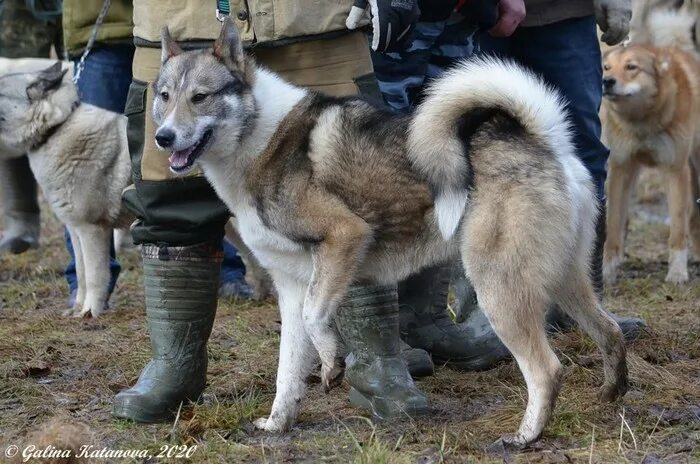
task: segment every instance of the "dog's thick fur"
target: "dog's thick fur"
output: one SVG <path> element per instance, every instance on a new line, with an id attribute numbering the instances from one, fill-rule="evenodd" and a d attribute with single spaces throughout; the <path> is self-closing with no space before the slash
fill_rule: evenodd
<path id="1" fill-rule="evenodd" d="M 62 80 L 38 98 L 30 98 L 26 90 L 51 74 L 48 69 L 57 62 L 47 59 L 0 59 L 0 82 L 4 90 L 0 92 L 0 157 L 14 157 L 28 153 L 32 170 L 57 217 L 69 228 L 75 252 L 79 287 L 74 311 L 68 312 L 77 316 L 90 315 L 97 318 L 108 297 L 109 234 L 115 226 L 115 246 L 120 244 L 133 217 L 121 204 L 121 192 L 131 181 L 131 169 L 126 140 L 126 118 L 91 105 L 80 104 L 67 67 L 59 77 L 58 68 L 53 70 L 53 77 Z M 235 245 L 246 264 L 246 278 L 253 286 L 257 300 L 271 295 L 266 274 L 240 239 L 233 219 L 226 229 L 226 238 Z"/>
<path id="2" fill-rule="evenodd" d="M 651 166 L 665 173 L 671 222 L 669 240 L 669 267 L 666 280 L 678 284 L 688 281 L 687 263 L 689 234 L 695 251 L 700 252 L 700 222 L 696 200 L 699 196 L 698 171 L 700 164 L 700 63 L 696 55 L 676 48 L 660 48 L 649 45 L 633 45 L 608 51 L 604 56 L 605 98 L 601 113 L 603 124 L 603 140 L 611 149 L 607 187 L 608 192 L 607 237 L 604 253 L 604 279 L 609 283 L 615 281 L 618 267 L 624 256 L 624 238 L 632 190 L 641 166 Z"/>
<path id="3" fill-rule="evenodd" d="M 108 297 L 109 273 L 109 245 L 113 227 L 126 227 L 130 222 L 130 216 L 121 208 L 121 192 L 130 183 L 131 171 L 126 136 L 126 117 L 89 105 L 80 103 L 76 89 L 60 62 L 42 71 L 36 71 L 36 61 L 14 63 L 4 60 L 0 64 L 1 70 L 12 69 L 9 73 L 3 72 L 0 78 L 0 143 L 10 150 L 3 150 L 4 156 L 26 153 L 35 177 L 50 206 L 60 221 L 68 227 L 74 248 L 79 287 L 73 314 L 77 316 L 98 316 L 104 308 Z"/>
<path id="4" fill-rule="evenodd" d="M 633 0 L 633 13 L 630 28 L 629 44 L 652 44 L 663 47 L 674 46 L 690 52 L 700 52 L 700 0 Z"/>
<path id="5" fill-rule="evenodd" d="M 336 309 L 353 282 L 397 282 L 425 266 L 445 261 L 459 253 L 493 327 L 517 360 L 528 386 L 528 405 L 517 435 L 504 438 L 507 444 L 522 445 L 537 439 L 551 414 L 563 371 L 545 336 L 544 309 L 554 301 L 592 336 L 603 354 L 606 375 L 601 397 L 612 401 L 628 388 L 625 349 L 621 331 L 596 300 L 588 271 L 597 209 L 589 175 L 574 153 L 561 101 L 541 81 L 518 66 L 491 59 L 464 63 L 435 83 L 414 118 L 398 117 L 355 98 L 331 98 L 298 88 L 256 65 L 244 54 L 235 26 L 228 20 L 212 50 L 182 52 L 164 29 L 162 67 L 154 86 L 156 96 L 153 113 L 159 132 L 172 135 L 171 169 L 180 173 L 196 162 L 237 218 L 241 236 L 272 277 L 279 295 L 282 329 L 276 396 L 270 416 L 255 422 L 267 431 L 285 431 L 293 424 L 305 391 L 305 381 L 320 354 L 324 389 L 336 386 L 342 375 L 342 363 L 333 326 Z"/>

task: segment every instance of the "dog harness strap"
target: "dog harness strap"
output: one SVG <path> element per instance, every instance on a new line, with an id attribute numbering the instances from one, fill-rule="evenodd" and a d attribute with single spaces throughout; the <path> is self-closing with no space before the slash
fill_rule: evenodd
<path id="1" fill-rule="evenodd" d="M 228 0 L 216 0 L 216 18 L 222 23 L 227 15 L 228 17 L 230 13 L 230 6 Z"/>

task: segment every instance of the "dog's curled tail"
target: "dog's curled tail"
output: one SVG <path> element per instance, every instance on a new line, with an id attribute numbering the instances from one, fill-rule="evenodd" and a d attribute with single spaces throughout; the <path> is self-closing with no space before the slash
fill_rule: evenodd
<path id="1" fill-rule="evenodd" d="M 467 147 L 468 143 L 460 133 L 460 128 L 464 118 L 481 113 L 488 115 L 482 110 L 496 110 L 514 117 L 528 132 L 544 142 L 554 153 L 573 152 L 566 112 L 560 95 L 531 72 L 512 62 L 490 57 L 482 57 L 462 62 L 433 83 L 427 90 L 426 97 L 418 108 L 411 122 L 408 137 L 408 152 L 414 166 L 427 180 L 435 196 L 435 212 L 440 232 L 446 240 L 452 237 L 460 224 L 467 203 L 469 171 Z"/>

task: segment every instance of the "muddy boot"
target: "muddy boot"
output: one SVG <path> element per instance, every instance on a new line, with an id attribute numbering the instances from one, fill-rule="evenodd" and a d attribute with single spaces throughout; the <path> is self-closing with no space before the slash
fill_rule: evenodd
<path id="1" fill-rule="evenodd" d="M 399 332 L 397 294 L 394 286 L 382 286 L 368 285 L 352 287 L 338 313 L 336 320 L 339 331 L 351 354 L 347 357 L 345 377 L 351 386 L 350 401 L 354 406 L 370 410 L 375 418 L 383 419 L 406 416 L 414 416 L 430 412 L 429 400 L 415 385 L 408 371 L 406 362 L 401 355 Z"/>
<path id="2" fill-rule="evenodd" d="M 407 279 L 399 285 L 401 332 L 403 340 L 414 348 L 421 348 L 429 352 L 437 365 L 443 365 L 466 370 L 482 370 L 490 368 L 500 361 L 509 357 L 510 353 L 497 337 L 484 313 L 479 309 L 473 291 L 468 291 L 459 303 L 464 322 L 456 323 L 451 320 L 447 311 L 447 297 L 451 272 L 449 266 L 440 266 L 427 269 Z M 468 282 L 463 282 L 461 287 L 469 289 Z"/>
<path id="3" fill-rule="evenodd" d="M 604 300 L 604 284 L 602 272 L 603 253 L 606 234 L 606 220 L 605 205 L 603 204 L 596 226 L 596 236 L 591 264 L 591 275 L 593 286 L 600 301 Z M 644 320 L 633 317 L 619 316 L 609 311 L 606 312 L 617 322 L 626 340 L 631 341 L 637 339 L 647 326 Z M 576 324 L 571 318 L 564 314 L 556 307 L 549 310 L 547 314 L 548 330 L 553 331 L 566 332 L 572 330 Z"/>
<path id="4" fill-rule="evenodd" d="M 136 385 L 116 395 L 113 407 L 113 416 L 120 418 L 149 423 L 169 420 L 178 409 L 181 402 L 197 401 L 206 384 L 207 362 L 207 341 L 211 332 L 217 305 L 217 295 L 222 254 L 219 244 L 206 243 L 187 247 L 169 247 L 144 244 L 142 252 L 143 257 L 146 312 L 153 357 L 143 370 Z"/>
<path id="5" fill-rule="evenodd" d="M 0 254 L 7 253 L 20 254 L 31 248 L 38 248 L 40 225 L 39 207 L 37 200 L 37 186 L 26 157 L 0 161 L 0 186 L 1 190 L 0 201 L 4 207 L 3 221 L 6 227 L 0 235 Z"/>

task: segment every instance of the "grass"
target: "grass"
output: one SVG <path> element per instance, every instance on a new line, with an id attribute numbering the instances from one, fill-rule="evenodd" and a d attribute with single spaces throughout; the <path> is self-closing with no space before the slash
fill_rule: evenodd
<path id="1" fill-rule="evenodd" d="M 483 449 L 502 434 L 516 430 L 524 409 L 527 392 L 518 368 L 510 361 L 485 372 L 459 372 L 444 368 L 418 383 L 433 401 L 434 414 L 420 419 L 373 423 L 347 402 L 347 385 L 324 396 L 318 384 L 312 383 L 298 423 L 290 433 L 276 437 L 253 429 L 252 420 L 268 413 L 273 399 L 279 337 L 279 316 L 273 302 L 221 301 L 209 347 L 210 363 L 207 389 L 199 404 L 183 406 L 176 421 L 155 425 L 141 425 L 112 419 L 110 412 L 113 394 L 132 384 L 149 358 L 149 343 L 144 318 L 142 282 L 138 253 L 130 250 L 120 257 L 124 269 L 110 310 L 97 321 L 61 317 L 68 294 L 61 273 L 66 260 L 60 225 L 47 213 L 43 223 L 42 248 L 17 256 L 0 256 L 0 452 L 12 444 L 48 443 L 67 446 L 77 443 L 119 449 L 144 449 L 156 454 L 165 445 L 196 447 L 190 459 L 164 458 L 156 462 L 226 463 L 231 462 L 333 462 L 372 463 L 533 462 L 700 462 L 700 263 L 691 264 L 692 282 L 680 287 L 664 284 L 667 226 L 662 223 L 647 223 L 634 216 L 628 236 L 629 248 L 620 281 L 607 290 L 606 305 L 617 313 L 645 317 L 650 329 L 629 347 L 631 389 L 621 403 L 598 404 L 595 393 L 603 378 L 600 357 L 591 341 L 577 331 L 552 337 L 552 343 L 565 368 L 565 381 L 554 415 L 541 440 L 524 452 L 507 456 L 487 455 Z M 642 207 L 656 212 L 661 204 L 647 188 Z M 144 458 L 133 459 L 98 462 L 144 462 Z"/>

